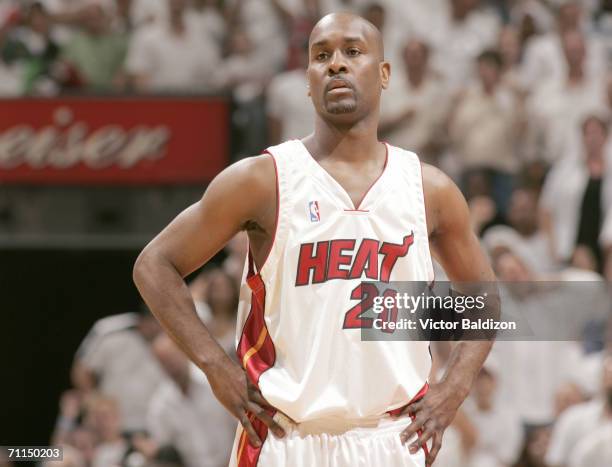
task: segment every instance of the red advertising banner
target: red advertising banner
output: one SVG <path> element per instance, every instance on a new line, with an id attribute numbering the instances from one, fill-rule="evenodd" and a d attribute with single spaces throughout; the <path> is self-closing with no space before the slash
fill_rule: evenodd
<path id="1" fill-rule="evenodd" d="M 229 128 L 228 105 L 223 99 L 196 97 L 136 97 L 132 98 L 112 97 L 94 98 L 22 99 L 0 100 L 0 183 L 55 184 L 178 184 L 201 183 L 209 181 L 228 164 Z"/>

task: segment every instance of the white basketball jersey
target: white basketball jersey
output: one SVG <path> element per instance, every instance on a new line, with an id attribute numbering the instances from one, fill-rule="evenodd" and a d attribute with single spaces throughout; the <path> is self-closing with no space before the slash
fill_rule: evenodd
<path id="1" fill-rule="evenodd" d="M 361 341 L 361 328 L 372 327 L 372 319 L 361 316 L 371 305 L 363 302 L 362 281 L 433 281 L 433 269 L 429 249 L 420 161 L 416 154 L 387 145 L 387 158 L 383 172 L 356 208 L 344 189 L 309 153 L 301 141 L 292 140 L 266 150 L 274 159 L 277 176 L 277 224 L 273 245 L 261 270 L 256 275 L 250 254 L 240 297 L 237 345 L 238 356 L 252 382 L 257 384 L 267 401 L 297 422 L 325 418 L 361 419 L 378 417 L 409 402 L 425 388 L 431 365 L 428 341 Z"/>

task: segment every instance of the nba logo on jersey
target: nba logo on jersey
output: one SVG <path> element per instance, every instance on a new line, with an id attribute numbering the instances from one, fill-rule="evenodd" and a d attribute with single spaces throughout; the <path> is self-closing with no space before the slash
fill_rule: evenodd
<path id="1" fill-rule="evenodd" d="M 318 201 L 310 201 L 309 204 L 309 208 L 310 218 L 311 222 L 319 222 L 320 220 L 320 215 Z"/>

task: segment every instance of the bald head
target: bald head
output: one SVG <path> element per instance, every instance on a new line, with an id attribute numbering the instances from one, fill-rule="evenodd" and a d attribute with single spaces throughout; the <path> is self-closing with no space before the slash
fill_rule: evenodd
<path id="1" fill-rule="evenodd" d="M 330 36 L 334 36 L 342 35 L 346 38 L 354 41 L 361 40 L 373 49 L 377 51 L 380 61 L 384 60 L 384 46 L 381 32 L 374 24 L 360 16 L 347 12 L 329 14 L 320 19 L 311 32 L 309 43 L 309 49 L 312 49 L 314 44 L 323 44 L 330 40 Z"/>
<path id="2" fill-rule="evenodd" d="M 388 86 L 390 71 L 390 64 L 384 61 L 383 43 L 380 31 L 371 23 L 362 17 L 348 13 L 335 13 L 323 17 L 316 25 L 311 34 L 309 44 L 309 61 L 307 73 L 310 95 L 317 114 L 328 124 L 348 127 L 368 118 L 374 122 L 378 117 L 381 91 Z"/>

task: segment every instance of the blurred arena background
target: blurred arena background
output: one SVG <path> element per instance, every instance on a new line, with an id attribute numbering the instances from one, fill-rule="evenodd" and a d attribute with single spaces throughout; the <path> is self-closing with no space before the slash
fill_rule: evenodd
<path id="1" fill-rule="evenodd" d="M 325 13 L 344 10 L 358 11 L 381 29 L 392 70 L 391 87 L 383 93 L 380 138 L 418 153 L 424 161 L 440 166 L 457 181 L 469 201 L 473 226 L 488 251 L 499 278 L 508 281 L 564 280 L 609 281 L 612 277 L 612 149 L 609 136 L 612 101 L 612 1 L 606 0 L 191 0 L 0 0 L 0 360 L 3 371 L 0 407 L 0 445 L 63 445 L 66 449 L 62 466 L 220 466 L 226 464 L 235 425 L 217 405 L 201 373 L 191 368 L 140 303 L 130 275 L 138 250 L 182 209 L 198 199 L 209 181 L 226 165 L 286 139 L 311 133 L 313 112 L 306 93 L 307 38 L 312 26 Z M 447 436 L 436 466 L 609 467 L 612 463 L 612 372 L 610 320 L 602 319 L 586 326 L 573 342 L 506 342 L 498 344 Z M 189 283 L 201 317 L 231 353 L 237 289 L 246 248 L 245 238 L 239 236 Z M 443 366 L 446 345 L 434 346 L 436 366 Z"/>

